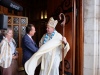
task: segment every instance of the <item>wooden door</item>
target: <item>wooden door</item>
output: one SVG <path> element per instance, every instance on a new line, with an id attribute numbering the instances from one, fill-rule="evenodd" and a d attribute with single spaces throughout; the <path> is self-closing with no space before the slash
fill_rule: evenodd
<path id="1" fill-rule="evenodd" d="M 82 1 L 84 0 L 56 0 L 58 1 L 50 0 L 52 1 L 48 1 L 48 17 L 52 17 L 51 16 L 55 17 L 55 19 L 57 19 L 59 14 L 62 13 L 64 13 L 66 17 L 65 33 L 65 38 L 66 36 L 68 43 L 69 41 L 70 46 L 70 50 L 67 54 L 65 58 L 65 62 L 64 66 L 65 65 L 64 69 L 65 75 L 82 75 L 83 67 L 83 62 L 82 64 L 83 60 L 83 15 L 82 10 L 83 12 L 82 5 Z M 56 30 L 62 34 L 63 30 L 62 31 L 62 27 L 59 23 L 56 28 Z M 63 64 L 60 64 L 60 75 L 62 75 L 62 69 L 61 65 Z"/>
<path id="2" fill-rule="evenodd" d="M 68 43 L 69 41 L 70 49 L 70 50 L 67 54 L 64 60 L 64 74 L 67 75 L 75 75 L 75 47 L 76 43 L 75 45 L 76 41 L 76 2 L 75 1 L 77 0 L 62 0 L 64 1 L 60 0 L 59 1 L 58 3 L 60 3 L 58 7 L 56 9 L 52 15 L 53 16 L 54 16 L 56 20 L 57 18 L 57 17 L 60 13 L 64 13 L 66 17 L 65 32 L 65 38 L 66 36 Z M 56 30 L 62 34 L 63 34 L 63 27 L 59 24 L 61 23 L 59 23 L 56 28 Z M 60 68 L 60 75 L 62 75 L 62 63 L 61 61 Z"/>
<path id="3" fill-rule="evenodd" d="M 63 4 L 62 2 L 62 6 L 63 6 L 61 11 L 60 12 L 62 11 L 65 15 L 66 17 L 65 32 L 65 38 L 66 36 L 68 43 L 69 41 L 70 49 L 66 56 L 64 60 L 64 74 L 67 75 L 75 75 L 75 47 L 76 43 L 75 45 L 76 41 L 75 38 L 76 40 L 76 5 L 75 0 L 64 0 Z M 63 30 L 59 28 L 61 28 L 61 25 L 59 25 L 58 28 L 57 28 L 60 33 L 63 34 L 62 31 Z M 60 68 L 60 75 L 62 75 L 62 63 L 61 61 Z"/>
<path id="4" fill-rule="evenodd" d="M 22 54 L 21 42 L 22 38 L 25 34 L 26 25 L 28 24 L 28 18 L 27 17 L 17 16 L 12 16 L 8 15 L 8 27 L 11 27 L 13 31 L 13 37 L 15 40 L 17 44 L 17 49 L 19 53 L 18 62 L 19 70 L 23 69 L 22 66 L 22 56 L 23 52 Z"/>

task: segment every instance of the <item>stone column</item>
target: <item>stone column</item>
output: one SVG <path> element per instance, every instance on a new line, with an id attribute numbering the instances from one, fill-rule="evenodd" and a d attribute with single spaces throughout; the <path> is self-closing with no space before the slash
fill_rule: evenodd
<path id="1" fill-rule="evenodd" d="M 100 46 L 98 41 L 100 40 L 99 38 L 100 38 L 98 35 L 100 28 L 100 21 L 99 23 L 100 19 L 100 0 L 84 0 L 84 74 L 82 75 L 100 75 L 99 68 L 100 70 L 100 55 L 99 57 L 100 53 L 100 49 L 99 45 Z"/>

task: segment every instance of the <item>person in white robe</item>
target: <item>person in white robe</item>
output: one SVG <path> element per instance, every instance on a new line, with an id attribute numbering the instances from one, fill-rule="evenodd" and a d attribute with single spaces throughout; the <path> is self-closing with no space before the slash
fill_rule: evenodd
<path id="1" fill-rule="evenodd" d="M 60 63 L 62 60 L 62 47 L 64 47 L 64 57 L 65 57 L 70 48 L 69 44 L 64 36 L 63 38 L 62 35 L 55 30 L 56 24 L 57 26 L 58 21 L 53 19 L 53 17 L 51 17 L 48 22 L 47 25 L 47 32 L 48 33 L 44 34 L 39 43 L 40 48 L 39 48 L 38 52 L 35 53 L 25 64 L 25 70 L 28 75 L 34 75 L 35 70 L 37 66 L 41 63 L 41 64 L 40 74 L 38 75 L 59 75 L 59 67 Z M 64 45 L 62 45 L 62 42 L 64 42 Z"/>

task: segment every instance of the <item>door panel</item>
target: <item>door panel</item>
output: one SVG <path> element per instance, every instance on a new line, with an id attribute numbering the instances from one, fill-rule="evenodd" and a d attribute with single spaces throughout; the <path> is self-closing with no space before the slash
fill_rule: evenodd
<path id="1" fill-rule="evenodd" d="M 18 49 L 19 47 L 19 25 L 14 25 L 13 28 L 13 35 L 14 37 L 13 38 L 15 39 L 17 46 Z"/>
<path id="2" fill-rule="evenodd" d="M 50 4 L 51 4 L 53 3 L 50 3 L 51 1 L 48 2 L 49 4 L 48 7 L 49 5 L 48 11 L 48 16 L 52 16 L 56 19 L 58 19 L 58 15 L 61 13 L 64 13 L 66 17 L 65 32 L 65 38 L 66 36 L 68 43 L 69 41 L 70 49 L 70 50 L 67 54 L 64 60 L 65 62 L 64 61 L 65 65 L 64 63 L 64 69 L 65 75 L 75 75 L 75 47 L 76 39 L 75 41 L 76 37 L 75 39 L 76 35 L 76 0 L 57 0 L 56 5 L 55 4 L 51 6 Z M 56 30 L 62 34 L 63 34 L 63 28 L 60 24 L 59 22 L 56 28 Z M 62 75 L 62 62 L 60 65 L 60 75 Z M 52 1 L 53 2 L 55 1 L 52 0 Z M 50 10 L 51 8 L 52 10 L 53 11 Z"/>

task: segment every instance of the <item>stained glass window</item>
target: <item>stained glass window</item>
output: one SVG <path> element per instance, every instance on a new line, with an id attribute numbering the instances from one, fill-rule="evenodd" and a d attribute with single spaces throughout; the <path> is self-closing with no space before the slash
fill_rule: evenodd
<path id="1" fill-rule="evenodd" d="M 26 31 L 25 32 L 26 26 L 21 26 L 21 38 L 25 35 Z"/>
<path id="2" fill-rule="evenodd" d="M 8 24 L 11 24 L 12 22 L 12 21 L 11 17 L 8 17 Z"/>
<path id="3" fill-rule="evenodd" d="M 21 24 L 26 24 L 27 20 L 26 22 L 26 18 L 21 18 Z"/>
<path id="4" fill-rule="evenodd" d="M 19 18 L 15 17 L 13 19 L 13 23 L 15 24 L 19 24 Z"/>
<path id="5" fill-rule="evenodd" d="M 17 26 L 13 26 L 13 32 L 14 30 L 13 35 L 15 40 L 17 44 L 17 47 L 19 47 L 19 27 Z"/>

